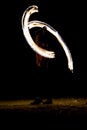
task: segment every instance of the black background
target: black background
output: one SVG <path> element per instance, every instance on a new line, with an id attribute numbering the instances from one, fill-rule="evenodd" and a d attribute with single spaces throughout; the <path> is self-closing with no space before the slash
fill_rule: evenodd
<path id="1" fill-rule="evenodd" d="M 1 67 L 1 74 L 0 95 L 0 99 L 21 99 L 26 99 L 37 96 L 38 95 L 38 91 L 42 91 L 42 92 L 44 96 L 43 88 L 45 91 L 47 87 L 48 96 L 50 95 L 53 97 L 70 97 L 68 96 L 75 97 L 87 97 L 86 90 L 86 71 L 87 73 L 86 64 L 86 41 L 86 12 L 85 3 L 79 1 L 79 3 L 74 2 L 70 1 L 71 2 L 65 1 L 67 2 L 61 1 L 57 1 L 35 0 L 14 0 L 16 1 L 11 1 L 5 2 L 1 4 L 3 8 L 1 12 L 1 34 L 0 32 L 1 38 L 0 46 L 1 50 L 1 63 L 0 61 Z M 74 66 L 74 72 L 73 74 L 68 70 L 67 65 L 67 61 L 64 53 L 60 47 L 56 45 L 56 53 L 57 57 L 55 61 L 54 59 L 51 64 L 50 70 L 47 78 L 45 80 L 45 74 L 39 76 L 38 72 L 36 71 L 35 60 L 35 52 L 30 48 L 25 39 L 23 35 L 21 24 L 21 20 L 23 13 L 28 6 L 30 6 L 31 5 L 37 5 L 39 8 L 39 12 L 32 15 L 30 19 L 35 19 L 48 23 L 58 31 L 64 40 L 67 44 L 71 52 L 73 58 Z M 42 86 L 45 85 L 45 87 Z M 39 87 L 36 86 L 38 85 Z"/>

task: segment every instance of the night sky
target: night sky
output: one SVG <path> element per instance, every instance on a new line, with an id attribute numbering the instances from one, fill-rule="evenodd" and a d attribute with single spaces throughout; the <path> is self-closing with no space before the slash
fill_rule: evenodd
<path id="1" fill-rule="evenodd" d="M 86 29 L 86 14 L 85 3 L 80 3 L 82 2 L 77 3 L 73 2 L 54 1 L 40 0 L 15 0 L 15 1 L 4 3 L 4 11 L 1 12 L 1 26 L 5 29 L 1 29 L 1 45 L 0 43 L 1 49 L 1 74 L 0 95 L 0 99 L 22 99 L 34 97 L 39 95 L 48 96 L 59 97 L 70 96 L 85 97 L 87 96 L 86 91 L 86 78 L 87 80 L 86 74 L 87 70 L 86 65 L 86 59 L 87 61 L 86 54 L 86 43 L 87 43 L 85 31 Z M 56 53 L 56 58 L 51 60 L 49 60 L 49 68 L 47 72 L 46 72 L 42 70 L 38 71 L 38 70 L 35 63 L 35 53 L 30 47 L 27 43 L 23 35 L 21 24 L 21 20 L 23 13 L 27 7 L 33 5 L 37 5 L 39 9 L 39 12 L 34 14 L 31 16 L 31 20 L 35 20 L 34 19 L 42 21 L 47 23 L 56 29 L 64 40 L 69 48 L 72 55 L 73 60 L 74 64 L 74 70 L 73 75 L 69 70 L 67 64 L 67 60 L 63 50 L 60 45 L 53 36 L 47 32 L 47 39 L 51 45 L 52 49 L 54 49 Z M 42 86 L 44 85 L 45 87 Z"/>

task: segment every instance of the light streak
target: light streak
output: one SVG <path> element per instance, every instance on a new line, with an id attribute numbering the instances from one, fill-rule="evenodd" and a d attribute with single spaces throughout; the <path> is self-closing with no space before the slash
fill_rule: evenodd
<path id="1" fill-rule="evenodd" d="M 69 49 L 66 44 L 63 40 L 59 33 L 52 27 L 48 24 L 44 22 L 35 20 L 29 22 L 30 15 L 36 12 L 38 12 L 38 7 L 35 5 L 31 5 L 33 6 L 29 6 L 25 11 L 23 14 L 22 19 L 22 25 L 23 33 L 26 39 L 26 40 L 30 46 L 35 52 L 44 57 L 49 58 L 55 58 L 55 52 L 51 51 L 49 51 L 40 47 L 36 44 L 35 43 L 32 38 L 30 34 L 29 28 L 30 29 L 31 29 L 35 27 L 39 27 L 41 28 L 46 27 L 47 31 L 48 31 L 53 35 L 55 36 L 58 41 L 61 45 L 64 50 L 65 53 L 68 61 L 68 67 L 73 73 L 73 62 L 71 54 Z"/>

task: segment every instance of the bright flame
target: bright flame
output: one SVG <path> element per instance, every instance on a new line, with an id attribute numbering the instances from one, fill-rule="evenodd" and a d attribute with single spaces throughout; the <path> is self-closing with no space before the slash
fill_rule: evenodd
<path id="1" fill-rule="evenodd" d="M 22 27 L 24 35 L 28 43 L 33 50 L 40 55 L 47 58 L 55 58 L 55 53 L 53 51 L 49 51 L 44 49 L 40 47 L 36 44 L 35 43 L 32 38 L 30 34 L 29 28 L 30 29 L 35 27 L 39 27 L 41 28 L 46 27 L 47 31 L 48 31 L 55 36 L 63 48 L 65 52 L 68 62 L 68 67 L 73 73 L 73 62 L 71 54 L 69 50 L 69 49 L 66 44 L 61 37 L 57 31 L 52 27 L 48 24 L 47 23 L 35 20 L 29 22 L 30 15 L 36 12 L 38 12 L 38 7 L 34 5 L 33 6 L 29 6 L 25 11 L 23 14 L 22 19 Z"/>

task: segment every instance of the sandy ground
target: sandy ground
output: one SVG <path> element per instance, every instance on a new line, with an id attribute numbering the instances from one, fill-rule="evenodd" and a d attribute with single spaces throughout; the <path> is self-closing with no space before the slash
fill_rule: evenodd
<path id="1" fill-rule="evenodd" d="M 41 103 L 37 105 L 32 105 L 31 103 L 35 100 L 31 99 L 33 100 L 18 100 L 4 101 L 0 101 L 0 110 L 17 110 L 22 111 L 20 110 L 26 111 L 30 111 L 28 112 L 33 111 L 39 112 L 42 111 L 40 112 L 47 111 L 51 111 L 66 110 L 64 111 L 68 110 L 77 111 L 82 109 L 82 111 L 86 110 L 84 111 L 87 112 L 87 99 L 83 98 L 60 98 L 58 99 L 52 99 L 52 104 L 43 104 Z"/>
<path id="2" fill-rule="evenodd" d="M 61 98 L 57 99 L 52 99 L 52 104 L 47 104 L 31 105 L 31 103 L 35 100 L 23 100 L 5 101 L 0 101 L 0 120 L 4 123 L 3 128 L 3 130 L 6 123 L 9 124 L 5 126 L 8 128 L 10 128 L 14 127 L 17 129 L 19 125 L 19 129 L 23 128 L 23 126 L 25 130 L 27 129 L 31 130 L 36 129 L 41 129 L 39 130 L 46 129 L 50 129 L 54 130 L 59 129 L 65 129 L 69 130 L 74 129 L 79 129 L 81 128 L 82 130 L 87 129 L 87 99 L 83 98 Z M 1 122 L 0 126 L 2 124 Z M 12 123 L 12 127 L 11 126 Z"/>

